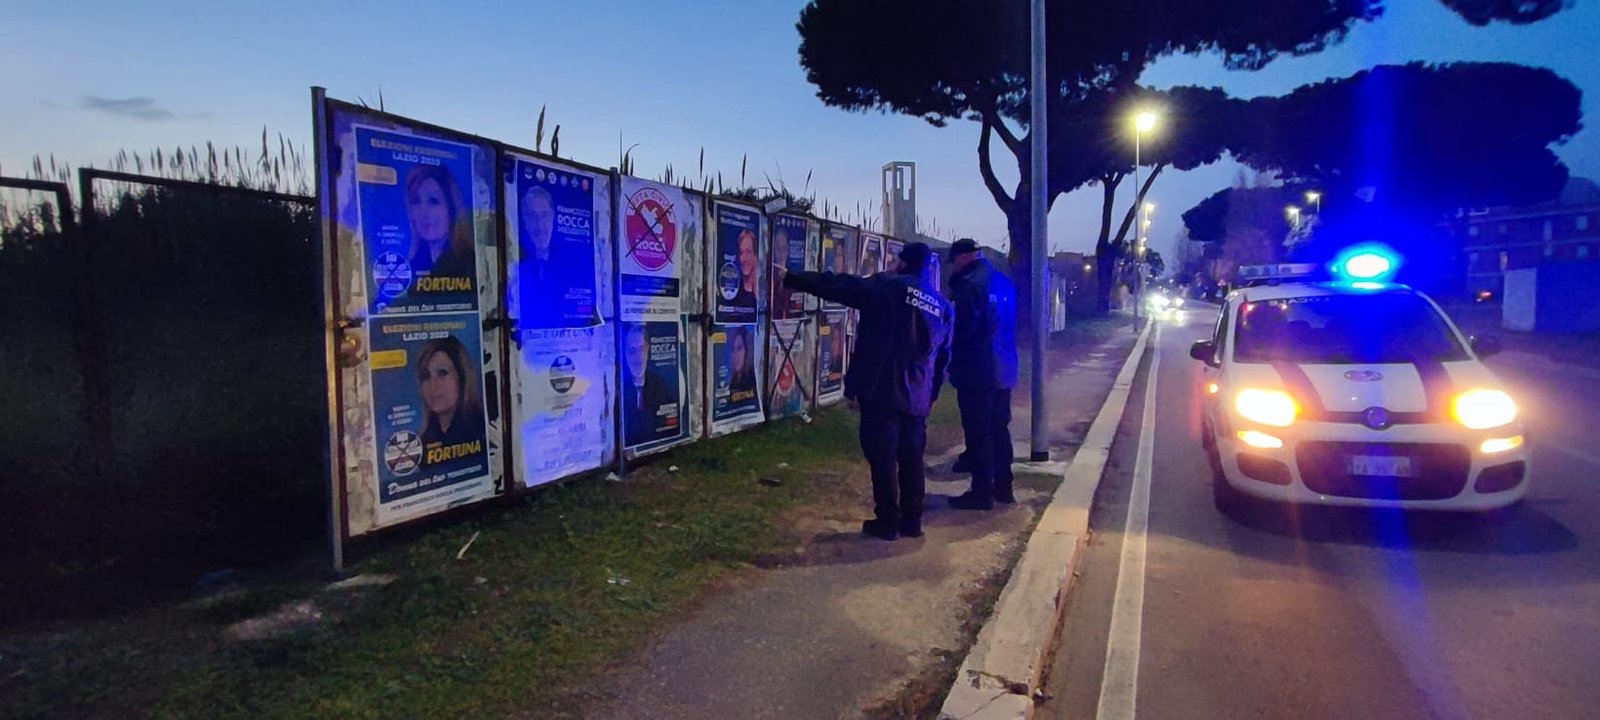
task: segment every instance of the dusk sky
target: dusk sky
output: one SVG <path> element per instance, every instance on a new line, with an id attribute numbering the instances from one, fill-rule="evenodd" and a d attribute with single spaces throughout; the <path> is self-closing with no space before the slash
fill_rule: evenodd
<path id="1" fill-rule="evenodd" d="M 848 113 L 820 104 L 797 62 L 799 0 L 724 0 L 690 3 L 599 0 L 592 2 L 329 2 L 221 3 L 204 0 L 149 0 L 145 2 L 7 3 L 0 26 L 0 80 L 7 89 L 7 109 L 0 116 L 0 168 L 6 175 L 25 175 L 36 153 L 101 166 L 120 149 L 145 152 L 157 146 L 258 145 L 262 126 L 304 144 L 310 140 L 309 85 L 324 85 L 335 99 L 376 101 L 380 87 L 390 112 L 530 147 L 540 105 L 548 105 L 547 133 L 560 123 L 562 156 L 604 167 L 618 164 L 618 142 L 633 145 L 638 174 L 653 178 L 668 164 L 692 174 L 703 146 L 709 173 L 735 184 L 742 155 L 748 154 L 752 185 L 780 178 L 797 191 L 811 170 L 813 191 L 850 211 L 879 198 L 879 167 L 893 159 L 918 163 L 922 222 L 997 245 L 1005 234 L 1005 219 L 984 190 L 975 165 L 976 124 L 957 122 L 942 130 L 905 116 Z M 1228 73 L 1211 57 L 1171 58 L 1152 67 L 1145 80 L 1153 86 L 1218 85 L 1241 97 L 1284 93 L 1302 84 L 1350 74 L 1379 63 L 1501 60 L 1551 68 L 1584 89 L 1588 128 L 1558 152 L 1578 175 L 1600 176 L 1600 131 L 1593 129 L 1600 70 L 1589 47 L 1600 28 L 1600 3 L 1584 0 L 1545 23 L 1473 29 L 1433 0 L 1392 0 L 1382 21 L 1358 28 L 1345 43 L 1315 57 L 1282 59 L 1258 73 Z M 1227 161 L 1197 171 L 1164 175 L 1152 191 L 1158 208 L 1151 245 L 1165 252 L 1182 229 L 1178 214 L 1232 181 L 1239 168 Z M 1091 187 L 1059 201 L 1050 226 L 1053 249 L 1090 250 L 1098 224 L 1099 190 Z M 998 163 L 1008 184 L 1015 179 L 1008 159 Z"/>

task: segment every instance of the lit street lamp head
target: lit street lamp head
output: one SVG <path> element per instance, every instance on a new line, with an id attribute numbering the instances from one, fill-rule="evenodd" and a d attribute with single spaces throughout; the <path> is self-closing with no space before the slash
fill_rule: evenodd
<path id="1" fill-rule="evenodd" d="M 1140 132 L 1148 132 L 1154 129 L 1158 119 L 1157 115 L 1153 112 L 1147 111 L 1136 113 L 1134 120 L 1136 129 Z"/>
<path id="2" fill-rule="evenodd" d="M 1321 193 L 1316 191 L 1309 191 L 1305 193 L 1306 200 L 1310 202 L 1315 202 L 1319 200 L 1321 196 Z"/>

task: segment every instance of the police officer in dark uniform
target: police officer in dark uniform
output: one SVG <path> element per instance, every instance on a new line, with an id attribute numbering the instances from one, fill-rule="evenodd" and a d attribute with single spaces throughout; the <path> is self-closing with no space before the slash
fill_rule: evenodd
<path id="1" fill-rule="evenodd" d="M 931 274 L 936 260 L 927 244 L 915 241 L 902 247 L 896 269 L 864 278 L 827 272 L 789 272 L 781 266 L 774 266 L 784 286 L 859 310 L 858 336 L 844 380 L 844 396 L 860 409 L 860 442 L 871 472 L 876 517 L 863 523 L 864 534 L 890 541 L 899 536 L 920 537 L 923 499 L 925 491 L 923 455 L 926 441 L 926 418 L 937 397 L 948 367 L 953 307 L 935 288 Z"/>
<path id="2" fill-rule="evenodd" d="M 1011 415 L 1011 393 L 1018 380 L 1016 329 L 1016 291 L 1010 279 L 990 264 L 975 241 L 967 237 L 953 243 L 947 256 L 954 269 L 949 283 L 956 314 L 955 332 L 952 346 L 951 383 L 956 389 L 967 449 L 962 458 L 972 474 L 971 490 L 950 500 L 952 508 L 988 510 L 996 503 L 1014 503 L 1011 466 L 1012 444 L 1009 426 Z"/>

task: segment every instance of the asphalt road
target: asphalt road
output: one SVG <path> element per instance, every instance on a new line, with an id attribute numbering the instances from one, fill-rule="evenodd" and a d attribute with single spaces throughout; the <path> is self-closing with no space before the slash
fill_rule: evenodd
<path id="1" fill-rule="evenodd" d="M 1533 454 L 1533 483 L 1524 513 L 1504 526 L 1487 525 L 1472 518 L 1364 511 L 1257 509 L 1242 520 L 1226 518 L 1212 507 L 1207 463 L 1199 442 L 1198 365 L 1187 356 L 1188 344 L 1208 334 L 1216 312 L 1206 308 L 1163 319 L 1126 413 L 1091 518 L 1093 537 L 1069 605 L 1060 644 L 1037 717 L 1058 718 L 1600 718 L 1600 373 L 1512 352 L 1491 361 L 1525 412 Z M 1127 524 L 1153 354 L 1160 353 L 1147 444 L 1147 532 Z M 1101 686 L 1109 668 L 1111 677 L 1131 680 L 1122 693 Z"/>

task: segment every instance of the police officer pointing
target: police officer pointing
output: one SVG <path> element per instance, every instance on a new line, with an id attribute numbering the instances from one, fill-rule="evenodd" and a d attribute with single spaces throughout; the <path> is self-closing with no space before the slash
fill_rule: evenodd
<path id="1" fill-rule="evenodd" d="M 827 272 L 789 272 L 780 265 L 773 266 L 784 286 L 859 310 L 858 336 L 844 380 L 844 395 L 860 407 L 860 442 L 871 473 L 876 517 L 863 523 L 863 533 L 889 541 L 899 536 L 920 537 L 924 492 L 924 459 L 927 416 L 938 395 L 948 366 L 953 308 L 932 284 L 933 253 L 927 244 L 913 241 L 902 248 L 896 270 L 864 278 Z"/>

